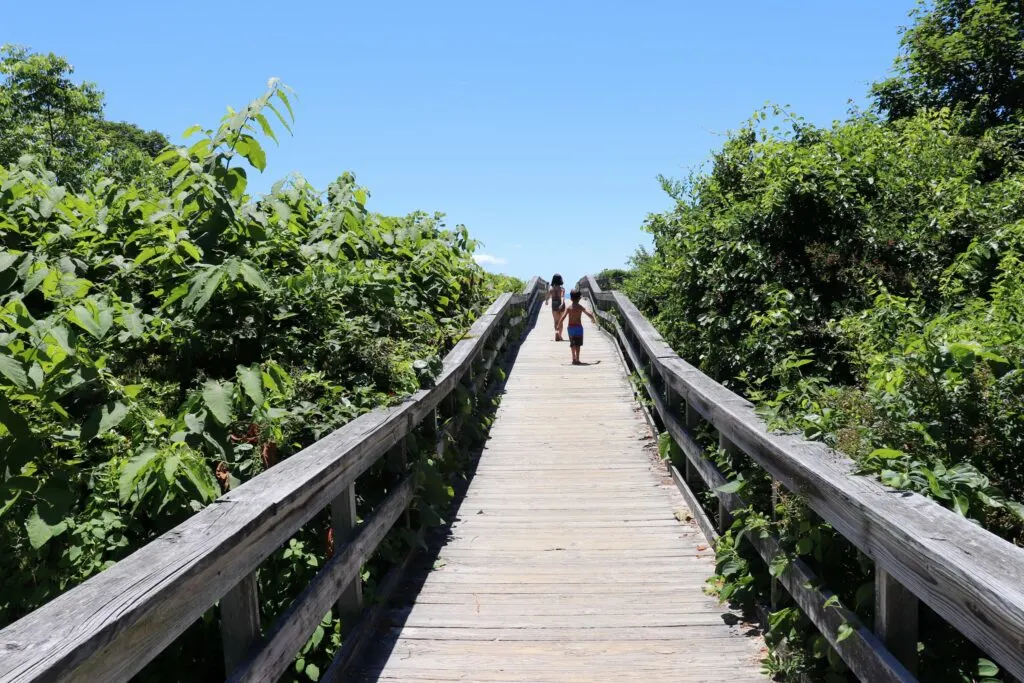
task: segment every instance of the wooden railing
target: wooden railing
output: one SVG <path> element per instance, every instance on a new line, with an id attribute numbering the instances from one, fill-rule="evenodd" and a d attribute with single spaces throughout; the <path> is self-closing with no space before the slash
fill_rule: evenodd
<path id="1" fill-rule="evenodd" d="M 716 430 L 722 450 L 740 449 L 773 478 L 773 490 L 780 485 L 803 498 L 811 509 L 875 563 L 875 621 L 873 630 L 840 604 L 803 560 L 789 561 L 772 588 L 784 589 L 861 681 L 916 681 L 919 599 L 1014 676 L 1024 680 L 1024 550 L 1008 543 L 961 516 L 918 494 L 887 488 L 872 478 L 853 474 L 853 461 L 819 443 L 769 432 L 751 404 L 681 359 L 623 293 L 603 291 L 590 275 L 577 284 L 599 315 L 599 323 L 615 335 L 634 370 L 639 372 L 658 421 L 685 456 L 683 473 L 672 467 L 673 478 L 711 541 L 732 524 L 730 513 L 748 507 L 739 495 L 718 490 L 728 481 L 695 438 L 695 429 L 703 420 Z M 769 566 L 781 551 L 779 539 L 770 533 L 744 535 Z M 717 495 L 718 514 L 706 515 L 693 492 L 694 487 L 706 487 Z"/>
<path id="2" fill-rule="evenodd" d="M 381 605 L 362 610 L 360 569 L 415 498 L 415 478 L 407 473 L 360 525 L 355 522 L 355 482 L 377 460 L 389 454 L 405 462 L 405 438 L 424 421 L 430 421 L 440 449 L 449 432 L 458 428 L 457 417 L 440 426 L 447 403 L 461 384 L 476 396 L 487 390 L 491 367 L 504 349 L 511 350 L 521 341 L 520 332 L 543 299 L 548 284 L 535 277 L 521 294 L 505 294 L 498 298 L 444 359 L 443 369 L 431 388 L 419 391 L 398 406 L 369 412 L 216 500 L 178 527 L 151 542 L 122 561 L 0 631 L 0 682 L 82 681 L 124 682 L 137 673 L 218 602 L 226 673 L 230 681 L 277 681 L 329 610 L 336 609 L 349 620 L 362 615 L 321 680 L 334 680 L 342 675 L 370 635 Z M 328 505 L 338 548 L 307 587 L 276 620 L 268 633 L 261 634 L 256 572 L 262 562 Z M 378 596 L 397 584 L 401 565 L 378 586 Z"/>

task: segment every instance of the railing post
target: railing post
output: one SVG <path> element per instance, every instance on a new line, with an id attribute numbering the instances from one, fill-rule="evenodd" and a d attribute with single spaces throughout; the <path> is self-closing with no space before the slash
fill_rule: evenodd
<path id="1" fill-rule="evenodd" d="M 733 520 L 732 515 L 730 514 L 722 496 L 718 496 L 718 530 L 720 534 L 725 534 L 727 530 L 731 527 Z M 730 454 L 734 454 L 737 450 L 736 446 L 723 435 L 719 432 L 719 445 L 721 449 Z"/>
<path id="2" fill-rule="evenodd" d="M 917 660 L 919 601 L 917 597 L 876 564 L 875 569 L 875 633 L 885 644 L 888 650 L 912 673 L 916 674 Z"/>
<path id="3" fill-rule="evenodd" d="M 788 605 L 791 601 L 790 595 L 783 587 L 779 579 L 774 576 L 770 583 L 770 604 L 772 611 L 777 610 Z M 782 503 L 781 492 L 781 484 L 772 478 L 771 487 L 771 517 L 773 524 L 779 520 L 778 507 Z"/>
<path id="4" fill-rule="evenodd" d="M 257 572 L 253 571 L 221 598 L 219 606 L 225 677 L 229 677 L 236 667 L 244 661 L 250 647 L 261 636 L 261 625 L 259 607 Z"/>
<path id="5" fill-rule="evenodd" d="M 355 483 L 348 486 L 331 504 L 331 516 L 335 546 L 337 547 L 346 542 L 351 536 L 357 524 L 357 516 Z M 343 632 L 353 625 L 354 619 L 361 612 L 363 603 L 361 567 L 341 592 L 335 604 L 338 618 L 341 618 Z"/>
<path id="6" fill-rule="evenodd" d="M 685 426 L 693 437 L 696 427 L 700 424 L 701 417 L 688 401 L 685 406 Z M 696 491 L 695 487 L 701 480 L 694 466 L 691 462 L 688 456 L 685 461 L 684 479 L 692 491 Z"/>

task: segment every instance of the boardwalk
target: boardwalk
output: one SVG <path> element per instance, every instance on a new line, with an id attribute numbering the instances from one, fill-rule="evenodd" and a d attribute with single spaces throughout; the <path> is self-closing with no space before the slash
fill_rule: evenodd
<path id="1" fill-rule="evenodd" d="M 702 590 L 714 567 L 713 552 L 694 523 L 685 520 L 685 507 L 657 460 L 653 440 L 635 400 L 613 343 L 589 325 L 581 359 L 594 365 L 572 367 L 567 344 L 552 341 L 548 309 L 544 309 L 511 371 L 496 423 L 447 543 L 411 609 L 398 614 L 399 625 L 368 654 L 362 680 L 413 681 L 727 681 L 734 683 L 769 680 L 758 672 L 762 641 Z"/>

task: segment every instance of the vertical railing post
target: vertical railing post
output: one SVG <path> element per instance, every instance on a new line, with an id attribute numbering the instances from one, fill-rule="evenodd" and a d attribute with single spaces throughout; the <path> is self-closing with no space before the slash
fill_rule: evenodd
<path id="1" fill-rule="evenodd" d="M 219 606 L 225 677 L 229 677 L 236 667 L 244 661 L 251 646 L 261 636 L 261 628 L 259 608 L 257 572 L 253 571 L 221 598 Z"/>
<path id="2" fill-rule="evenodd" d="M 691 436 L 695 437 L 695 431 L 700 422 L 701 418 L 700 414 L 695 410 L 689 402 L 686 402 L 685 409 L 685 425 Z M 696 491 L 695 486 L 702 480 L 688 456 L 685 462 L 685 468 L 684 477 L 687 484 L 692 491 Z"/>
<path id="3" fill-rule="evenodd" d="M 917 659 L 919 605 L 918 598 L 876 564 L 875 569 L 875 633 L 885 644 L 888 650 L 912 673 L 916 674 Z"/>
<path id="4" fill-rule="evenodd" d="M 355 483 L 351 483 L 331 504 L 331 517 L 334 539 L 336 547 L 349 540 L 357 524 L 356 494 Z M 337 615 L 342 621 L 343 632 L 353 625 L 355 618 L 362 611 L 363 601 L 361 568 L 359 568 L 349 582 L 341 592 L 336 602 Z"/>
<path id="5" fill-rule="evenodd" d="M 770 604 L 773 611 L 787 606 L 791 601 L 788 593 L 783 587 L 781 583 L 777 577 L 773 577 L 770 583 Z M 773 523 L 777 522 L 779 518 L 778 508 L 782 501 L 781 492 L 781 484 L 772 478 L 771 487 L 771 518 Z"/>
<path id="6" fill-rule="evenodd" d="M 727 530 L 731 527 L 733 520 L 732 516 L 729 512 L 722 496 L 718 496 L 718 530 L 720 534 L 725 534 Z M 738 449 L 732 442 L 719 432 L 719 445 L 722 450 L 730 454 L 736 453 Z"/>

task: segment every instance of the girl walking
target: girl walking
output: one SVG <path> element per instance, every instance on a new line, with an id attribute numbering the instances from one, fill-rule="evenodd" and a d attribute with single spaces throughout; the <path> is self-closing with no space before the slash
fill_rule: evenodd
<path id="1" fill-rule="evenodd" d="M 555 332 L 555 341 L 562 341 L 563 313 L 565 306 L 563 280 L 561 275 L 557 273 L 553 275 L 550 286 L 545 299 L 545 306 L 550 299 Z"/>

